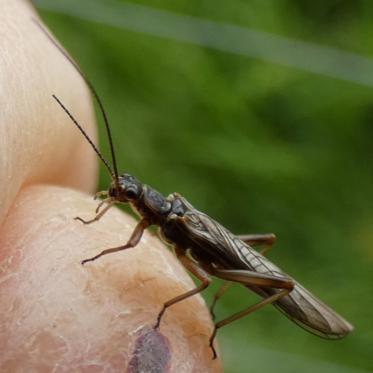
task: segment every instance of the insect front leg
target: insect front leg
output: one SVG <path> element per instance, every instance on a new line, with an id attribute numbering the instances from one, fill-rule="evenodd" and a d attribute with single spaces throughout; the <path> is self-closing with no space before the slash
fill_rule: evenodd
<path id="1" fill-rule="evenodd" d="M 126 244 L 121 246 L 107 249 L 102 251 L 102 252 L 95 256 L 91 258 L 83 260 L 81 263 L 83 265 L 88 262 L 93 261 L 101 257 L 102 256 L 124 250 L 130 248 L 135 247 L 139 242 L 140 241 L 144 231 L 150 224 L 147 219 L 143 219 L 138 222 L 138 223 L 133 232 L 131 236 Z"/>
<path id="2" fill-rule="evenodd" d="M 75 220 L 79 220 L 80 221 L 84 224 L 90 224 L 94 222 L 99 220 L 99 219 L 117 202 L 111 199 L 113 198 L 108 198 L 106 199 L 101 201 L 97 207 L 96 209 L 96 213 L 95 217 L 89 220 L 85 220 L 80 217 L 75 217 Z M 101 207 L 104 203 L 108 203 L 107 204 L 99 213 L 99 211 Z"/>
<path id="3" fill-rule="evenodd" d="M 208 287 L 211 281 L 209 277 L 207 272 L 186 256 L 185 251 L 177 247 L 174 248 L 177 257 L 186 269 L 192 273 L 196 277 L 201 281 L 201 284 L 197 287 L 178 296 L 173 298 L 165 303 L 164 304 L 162 309 L 158 315 L 156 325 L 155 323 L 154 329 L 159 328 L 162 318 L 167 308 L 194 295 L 199 293 Z"/>
<path id="4" fill-rule="evenodd" d="M 259 251 L 261 255 L 265 255 L 272 247 L 275 241 L 276 241 L 276 237 L 274 233 L 269 233 L 267 234 L 256 234 L 238 235 L 237 237 L 249 245 L 266 245 L 266 247 Z"/>
<path id="5" fill-rule="evenodd" d="M 218 329 L 249 314 L 266 305 L 275 302 L 290 293 L 294 286 L 293 281 L 284 277 L 283 278 L 255 272 L 242 270 L 230 270 L 212 269 L 212 274 L 215 276 L 226 280 L 243 284 L 265 288 L 276 288 L 281 290 L 278 292 L 264 299 L 242 311 L 224 319 L 216 323 L 212 334 L 210 338 L 210 346 L 213 352 L 213 360 L 217 357 L 216 351 L 213 345 Z"/>
<path id="6" fill-rule="evenodd" d="M 96 200 L 101 197 L 105 197 L 103 196 L 107 197 L 108 195 L 108 191 L 106 190 L 102 190 L 104 191 L 99 191 L 95 193 L 94 198 L 94 200 Z"/>

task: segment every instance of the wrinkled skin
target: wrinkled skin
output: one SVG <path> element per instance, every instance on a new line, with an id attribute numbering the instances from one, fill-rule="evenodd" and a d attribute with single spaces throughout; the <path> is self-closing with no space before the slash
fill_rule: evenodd
<path id="1" fill-rule="evenodd" d="M 0 178 L 1 182 L 0 219 L 0 371 L 75 372 L 93 372 L 136 371 L 139 361 L 150 365 L 163 364 L 163 371 L 180 372 L 220 372 L 220 360 L 212 361 L 208 341 L 213 326 L 204 302 L 197 296 L 167 310 L 158 335 L 154 335 L 151 328 L 164 301 L 193 287 L 193 283 L 177 261 L 156 236 L 146 233 L 138 246 L 125 252 L 109 255 L 83 267 L 80 261 L 97 253 L 103 249 L 125 243 L 136 223 L 132 218 L 113 208 L 98 222 L 86 227 L 72 218 L 78 215 L 89 219 L 93 215 L 96 205 L 89 194 L 95 191 L 97 167 L 96 156 L 51 97 L 52 92 L 59 96 L 84 126 L 89 134 L 95 139 L 95 125 L 91 101 L 86 88 L 79 76 L 32 22 L 31 18 L 36 16 L 28 2 L 20 0 L 0 0 L 0 120 Z M 143 344 L 153 340 L 157 348 Z"/>

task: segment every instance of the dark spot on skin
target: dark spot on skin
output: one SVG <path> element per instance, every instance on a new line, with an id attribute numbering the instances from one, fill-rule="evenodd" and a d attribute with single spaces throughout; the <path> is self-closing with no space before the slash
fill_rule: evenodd
<path id="1" fill-rule="evenodd" d="M 170 365 L 171 351 L 167 338 L 162 335 L 158 330 L 152 329 L 142 330 L 141 334 L 137 339 L 135 343 L 135 348 L 128 366 L 127 373 L 165 373 L 169 372 Z"/>

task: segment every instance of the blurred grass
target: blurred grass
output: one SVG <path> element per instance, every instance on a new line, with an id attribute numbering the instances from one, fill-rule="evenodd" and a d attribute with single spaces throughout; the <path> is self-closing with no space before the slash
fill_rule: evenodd
<path id="1" fill-rule="evenodd" d="M 105 103 L 112 123 L 120 166 L 166 194 L 177 191 L 186 196 L 194 205 L 237 233 L 275 232 L 279 239 L 269 257 L 353 323 L 357 330 L 343 341 L 324 341 L 296 327 L 275 310 L 269 307 L 222 330 L 220 334 L 221 349 L 227 373 L 273 371 L 280 372 L 350 372 L 373 371 L 373 331 L 372 327 L 373 239 L 373 89 L 260 61 L 110 27 L 44 11 L 41 16 L 95 84 Z M 246 1 L 143 1 L 139 3 L 215 20 L 228 22 L 278 34 L 342 48 L 372 56 L 373 3 L 366 1 Z M 218 309 L 219 318 L 243 308 L 256 299 L 238 286 L 223 298 Z M 101 148 L 108 154 L 104 131 L 101 126 Z M 103 169 L 100 188 L 106 188 L 108 179 Z M 205 296 L 211 299 L 212 290 Z"/>

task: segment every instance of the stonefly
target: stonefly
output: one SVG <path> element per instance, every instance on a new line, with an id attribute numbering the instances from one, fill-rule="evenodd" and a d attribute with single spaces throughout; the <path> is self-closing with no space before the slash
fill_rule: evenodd
<path id="1" fill-rule="evenodd" d="M 81 126 L 57 96 L 51 95 L 84 136 L 108 170 L 112 180 L 107 191 L 98 192 L 95 197 L 105 197 L 98 205 L 95 216 L 90 220 L 77 219 L 87 225 L 99 220 L 115 203 L 129 203 L 141 218 L 127 242 L 122 246 L 106 249 L 93 257 L 83 260 L 82 264 L 94 261 L 105 255 L 135 247 L 140 241 L 145 229 L 152 225 L 158 226 L 161 237 L 172 246 L 177 257 L 184 267 L 202 282 L 199 286 L 167 301 L 159 313 L 153 328 L 159 329 L 164 313 L 169 307 L 207 289 L 211 281 L 210 275 L 226 281 L 214 296 L 214 300 L 210 309 L 213 316 L 213 307 L 231 283 L 239 283 L 261 296 L 262 300 L 246 309 L 216 323 L 209 341 L 214 360 L 217 356 L 213 343 L 218 329 L 253 312 L 268 304 L 272 304 L 295 323 L 310 332 L 326 339 L 340 339 L 353 330 L 353 326 L 265 257 L 265 251 L 257 252 L 250 245 L 266 244 L 268 249 L 275 240 L 274 234 L 257 234 L 241 236 L 236 235 L 204 213 L 197 210 L 181 195 L 173 193 L 166 197 L 153 188 L 127 173 L 118 174 L 115 154 L 109 122 L 101 100 L 93 86 L 76 64 L 36 20 L 35 21 L 49 39 L 76 69 L 87 84 L 96 100 L 102 113 L 108 137 L 112 160 L 112 167 L 103 156 Z"/>

